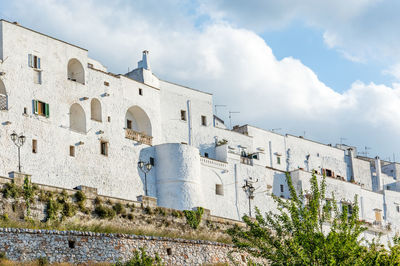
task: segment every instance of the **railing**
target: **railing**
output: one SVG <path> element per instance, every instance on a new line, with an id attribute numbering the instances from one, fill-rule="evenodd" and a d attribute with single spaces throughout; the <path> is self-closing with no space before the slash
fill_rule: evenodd
<path id="1" fill-rule="evenodd" d="M 151 147 L 152 143 L 152 137 L 147 135 L 143 133 L 138 132 L 128 128 L 126 129 L 125 130 L 126 133 L 125 136 L 128 140 L 129 139 L 145 144 L 150 145 Z"/>
<path id="2" fill-rule="evenodd" d="M 8 110 L 7 101 L 7 96 L 5 95 L 0 94 L 0 110 Z"/>
<path id="3" fill-rule="evenodd" d="M 220 169 L 225 170 L 227 169 L 227 163 L 225 162 L 220 161 L 212 159 L 205 157 L 200 157 L 200 162 L 204 165 Z"/>
<path id="4" fill-rule="evenodd" d="M 240 163 L 250 165 L 251 165 L 252 167 L 253 163 L 252 159 L 247 157 L 242 157 L 241 155 L 240 159 Z"/>

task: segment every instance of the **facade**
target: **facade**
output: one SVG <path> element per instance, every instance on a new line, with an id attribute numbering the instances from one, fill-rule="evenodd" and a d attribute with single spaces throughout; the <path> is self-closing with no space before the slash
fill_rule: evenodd
<path id="1" fill-rule="evenodd" d="M 72 188 L 82 185 L 97 188 L 100 194 L 133 200 L 144 194 L 157 198 L 158 205 L 182 210 L 200 206 L 211 210 L 211 214 L 238 220 L 256 205 L 262 212 L 274 209 L 271 193 L 287 199 L 289 195 L 284 172 L 290 172 L 297 188 L 306 191 L 309 187 L 309 179 L 313 170 L 318 176 L 327 175 L 328 194 L 333 192 L 341 205 L 350 204 L 358 194 L 360 207 L 360 218 L 371 224 L 371 236 L 378 232 L 387 232 L 392 236 L 400 227 L 400 164 L 372 158 L 360 157 L 354 147 L 343 145 L 326 145 L 292 135 L 283 135 L 248 125 L 236 126 L 231 130 L 225 126 L 223 121 L 213 114 L 212 95 L 160 79 L 152 73 L 147 51 L 143 51 L 143 56 L 136 69 L 123 75 L 111 74 L 102 64 L 88 57 L 87 50 L 23 27 L 16 23 L 0 20 L 0 175 L 5 176 L 17 169 L 17 149 L 9 137 L 14 131 L 26 135 L 26 142 L 21 148 L 22 171 L 31 174 L 34 182 L 66 188 Z M 251 201 L 243 188 L 245 184 L 254 186 L 255 190 Z M 145 173 L 141 170 L 139 162 L 144 162 Z"/>

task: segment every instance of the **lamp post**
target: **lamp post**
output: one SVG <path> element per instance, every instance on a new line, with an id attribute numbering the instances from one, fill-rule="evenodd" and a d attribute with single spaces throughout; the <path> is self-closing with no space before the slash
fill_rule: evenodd
<path id="1" fill-rule="evenodd" d="M 20 149 L 23 145 L 25 142 L 26 138 L 22 133 L 19 135 L 14 132 L 10 135 L 11 139 L 17 147 L 18 149 L 18 171 L 21 172 L 20 154 Z"/>
<path id="2" fill-rule="evenodd" d="M 152 168 L 152 164 L 148 162 L 147 163 L 143 161 L 139 161 L 138 164 L 139 169 L 144 173 L 145 177 L 145 196 L 148 196 L 147 183 L 147 174 Z"/>
<path id="3" fill-rule="evenodd" d="M 252 216 L 251 211 L 251 200 L 254 199 L 254 192 L 256 189 L 253 185 L 253 183 L 257 182 L 258 182 L 258 178 L 255 182 L 253 182 L 251 178 L 249 179 L 251 180 L 245 180 L 245 185 L 242 186 L 242 188 L 246 193 L 248 198 L 249 208 L 249 214 L 250 218 Z"/>

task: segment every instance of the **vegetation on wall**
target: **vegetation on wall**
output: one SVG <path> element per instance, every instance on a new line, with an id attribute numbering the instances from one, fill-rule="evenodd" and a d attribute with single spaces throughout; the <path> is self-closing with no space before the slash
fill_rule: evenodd
<path id="1" fill-rule="evenodd" d="M 269 212 L 263 216 L 257 208 L 256 213 L 256 220 L 244 215 L 243 219 L 247 225 L 246 229 L 237 227 L 227 230 L 232 237 L 235 246 L 248 252 L 254 256 L 266 258 L 271 265 L 369 265 L 400 265 L 400 238 L 394 238 L 394 246 L 390 246 L 390 251 L 385 250 L 382 246 L 375 243 L 364 245 L 361 235 L 366 229 L 359 219 L 359 209 L 356 197 L 354 201 L 351 214 L 349 213 L 348 206 L 344 205 L 343 210 L 339 211 L 333 194 L 333 200 L 327 200 L 325 196 L 326 183 L 324 177 L 320 185 L 314 173 L 311 178 L 311 192 L 306 195 L 301 191 L 297 194 L 294 188 L 290 174 L 285 174 L 290 192 L 290 200 L 285 200 L 273 195 L 273 199 L 277 205 L 277 213 Z M 328 223 L 330 228 L 324 228 Z"/>
<path id="2" fill-rule="evenodd" d="M 186 218 L 188 224 L 191 228 L 196 229 L 197 229 L 201 221 L 202 216 L 204 212 L 204 209 L 201 207 L 199 207 L 195 210 L 185 210 L 183 211 Z"/>
<path id="3" fill-rule="evenodd" d="M 129 260 L 125 262 L 119 262 L 114 265 L 117 266 L 151 266 L 156 265 L 154 266 L 159 266 L 163 265 L 162 261 L 158 254 L 155 255 L 155 257 L 148 256 L 144 248 L 140 248 L 140 251 L 135 250 L 133 253 L 133 257 Z"/>

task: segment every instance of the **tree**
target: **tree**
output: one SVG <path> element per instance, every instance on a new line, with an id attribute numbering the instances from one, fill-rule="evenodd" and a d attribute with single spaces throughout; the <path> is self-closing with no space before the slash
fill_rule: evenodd
<path id="1" fill-rule="evenodd" d="M 228 230 L 228 234 L 232 237 L 235 246 L 246 251 L 253 256 L 264 258 L 272 265 L 332 265 L 363 264 L 363 257 L 366 247 L 361 245 L 361 234 L 366 229 L 359 220 L 359 210 L 356 196 L 350 205 L 353 212 L 349 213 L 349 207 L 345 205 L 340 212 L 334 197 L 328 201 L 325 195 L 326 189 L 325 176 L 319 184 L 314 173 L 310 179 L 311 187 L 310 193 L 304 195 L 303 191 L 295 192 L 291 177 L 287 172 L 286 178 L 290 193 L 290 200 L 282 199 L 274 195 L 272 196 L 277 206 L 277 212 L 267 212 L 264 217 L 257 208 L 255 219 L 246 216 L 242 218 L 248 227 L 242 228 L 236 226 Z"/>

